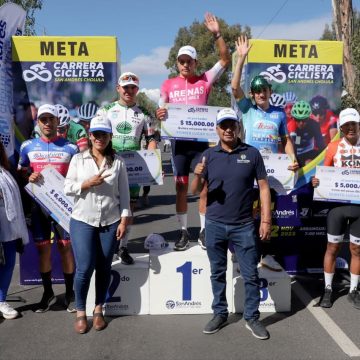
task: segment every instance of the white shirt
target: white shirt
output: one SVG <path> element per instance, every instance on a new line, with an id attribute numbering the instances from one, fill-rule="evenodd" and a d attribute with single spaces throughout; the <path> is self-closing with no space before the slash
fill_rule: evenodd
<path id="1" fill-rule="evenodd" d="M 106 159 L 104 159 L 99 169 L 88 149 L 82 153 L 76 154 L 72 159 L 67 174 L 64 185 L 64 191 L 66 195 L 74 196 L 74 205 L 72 213 L 72 218 L 96 227 L 109 225 L 114 223 L 122 217 L 127 217 L 131 214 L 130 209 L 130 200 L 128 180 L 125 164 L 123 160 L 119 155 L 115 155 L 115 158 L 111 168 L 107 168 Z M 106 169 L 102 176 L 109 174 L 111 176 L 106 177 L 101 185 L 94 186 L 86 190 L 81 190 L 81 184 L 93 176 L 98 174 L 105 166 Z"/>

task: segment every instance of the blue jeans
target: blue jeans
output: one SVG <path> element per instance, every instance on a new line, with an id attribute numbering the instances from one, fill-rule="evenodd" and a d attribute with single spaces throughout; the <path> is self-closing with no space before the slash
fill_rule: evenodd
<path id="1" fill-rule="evenodd" d="M 6 242 L 2 242 L 4 253 L 5 261 L 5 265 L 0 265 L 0 302 L 6 301 L 7 293 L 10 285 L 13 272 L 15 266 L 16 258 L 16 240 Z"/>
<path id="2" fill-rule="evenodd" d="M 214 297 L 212 307 L 215 315 L 227 317 L 228 313 L 226 295 L 226 281 L 227 259 L 227 253 L 229 241 L 231 240 L 239 263 L 241 273 L 244 280 L 245 292 L 244 319 L 247 320 L 260 318 L 258 309 L 260 301 L 260 285 L 257 267 L 258 262 L 257 239 L 253 220 L 239 225 L 230 225 L 206 219 L 205 228 L 207 253 L 210 262 L 211 272 L 211 280 L 213 295 Z"/>
<path id="3" fill-rule="evenodd" d="M 74 279 L 75 289 L 76 309 L 80 311 L 85 311 L 86 307 L 86 300 L 92 274 L 95 269 L 95 305 L 99 305 L 105 303 L 108 288 L 110 283 L 111 275 L 111 265 L 116 243 L 116 232 L 119 222 L 103 227 L 95 227 L 83 222 L 71 218 L 70 225 L 70 236 L 72 244 L 76 266 L 75 281 Z"/>

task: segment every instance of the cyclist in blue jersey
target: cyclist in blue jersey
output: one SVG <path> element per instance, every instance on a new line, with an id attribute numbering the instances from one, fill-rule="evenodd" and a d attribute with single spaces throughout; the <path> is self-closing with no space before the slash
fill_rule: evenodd
<path id="1" fill-rule="evenodd" d="M 240 85 L 241 74 L 244 63 L 251 47 L 246 36 L 240 36 L 236 43 L 238 58 L 232 81 L 232 92 L 238 106 L 242 113 L 245 136 L 244 142 L 256 147 L 262 152 L 278 153 L 278 140 L 280 139 L 286 153 L 291 158 L 293 162 L 288 168 L 294 171 L 298 169 L 299 165 L 296 159 L 294 147 L 290 137 L 287 132 L 286 123 L 286 114 L 282 108 L 270 105 L 271 85 L 263 76 L 255 76 L 250 85 L 251 92 L 250 93 L 251 98 L 246 97 Z"/>

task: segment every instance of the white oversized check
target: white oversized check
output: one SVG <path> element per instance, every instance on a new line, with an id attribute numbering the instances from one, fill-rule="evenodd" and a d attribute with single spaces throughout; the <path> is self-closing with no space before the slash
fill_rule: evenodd
<path id="1" fill-rule="evenodd" d="M 216 117 L 218 112 L 224 108 L 211 106 L 189 105 L 165 104 L 168 112 L 168 116 L 165 121 L 161 121 L 161 137 L 164 139 L 168 139 L 187 140 L 205 142 L 218 142 L 219 139 L 216 132 Z"/>
<path id="2" fill-rule="evenodd" d="M 288 155 L 286 154 L 262 153 L 262 155 L 268 178 L 270 188 L 272 188 L 280 194 L 285 194 L 294 188 L 294 185 L 296 181 L 296 172 L 288 170 L 288 167 L 292 162 Z"/>
<path id="3" fill-rule="evenodd" d="M 127 170 L 129 184 L 148 185 L 163 185 L 162 168 L 161 153 L 159 149 L 154 150 L 125 151 L 120 153 L 125 162 Z"/>
<path id="4" fill-rule="evenodd" d="M 319 180 L 319 186 L 314 189 L 314 194 L 313 199 L 317 201 L 332 201 L 358 204 L 360 201 L 360 169 L 323 166 L 317 166 L 315 175 Z"/>
<path id="5" fill-rule="evenodd" d="M 48 167 L 41 171 L 43 177 L 43 181 L 36 183 L 28 183 L 25 187 L 25 189 L 50 215 L 65 231 L 69 232 L 69 227 L 73 204 L 72 198 L 66 196 L 63 191 L 64 187 L 64 178 L 57 170 L 52 167 Z"/>

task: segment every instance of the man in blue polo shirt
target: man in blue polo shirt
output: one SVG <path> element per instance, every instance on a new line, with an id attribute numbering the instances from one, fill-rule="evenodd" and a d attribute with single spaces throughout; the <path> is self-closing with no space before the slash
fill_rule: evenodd
<path id="1" fill-rule="evenodd" d="M 217 131 L 220 141 L 218 145 L 205 151 L 201 163 L 197 164 L 194 172 L 195 176 L 191 186 L 192 193 L 200 192 L 206 183 L 208 189 L 207 200 L 205 235 L 208 255 L 211 267 L 211 280 L 214 299 L 212 306 L 214 317 L 205 327 L 203 331 L 206 334 L 211 334 L 216 332 L 226 324 L 228 315 L 226 295 L 226 276 L 228 243 L 231 239 L 239 263 L 245 286 L 245 304 L 243 317 L 246 321 L 246 326 L 254 336 L 260 339 L 269 339 L 269 333 L 259 320 L 259 305 L 260 301 L 259 280 L 257 266 L 258 261 L 257 238 L 252 212 L 253 202 L 253 187 L 255 178 L 259 188 L 262 207 L 259 234 L 261 240 L 269 240 L 271 232 L 271 211 L 270 192 L 266 172 L 261 154 L 256 148 L 241 142 L 239 138 L 240 128 L 239 120 L 234 110 L 226 107 L 217 114 Z"/>

